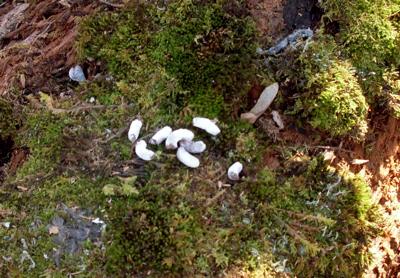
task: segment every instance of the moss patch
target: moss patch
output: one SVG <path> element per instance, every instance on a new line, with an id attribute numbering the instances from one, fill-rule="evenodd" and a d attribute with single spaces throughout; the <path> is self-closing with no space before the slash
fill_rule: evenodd
<path id="1" fill-rule="evenodd" d="M 332 60 L 329 61 L 330 65 L 326 65 L 326 69 L 310 74 L 308 78 L 309 82 L 308 85 L 311 93 L 303 99 L 298 100 L 295 104 L 296 109 L 295 113 L 302 111 L 304 116 L 309 116 L 311 125 L 322 130 L 326 131 L 335 136 L 350 134 L 359 139 L 364 137 L 367 131 L 367 118 L 368 106 L 360 86 L 349 63 Z M 312 59 L 310 56 L 304 59 Z M 307 68 L 307 64 L 303 67 Z"/>
<path id="2" fill-rule="evenodd" d="M 260 173 L 256 182 L 249 183 L 250 189 L 249 198 L 255 209 L 255 216 L 259 229 L 263 229 L 265 236 L 271 243 L 273 253 L 281 262 L 285 262 L 286 270 L 295 273 L 300 273 L 306 277 L 313 277 L 321 275 L 329 275 L 335 277 L 342 275 L 349 276 L 356 276 L 368 263 L 369 256 L 364 244 L 379 231 L 379 226 L 372 224 L 377 221 L 377 208 L 373 206 L 370 200 L 371 192 L 367 183 L 360 178 L 350 173 L 334 173 L 325 166 L 320 158 L 315 158 L 308 163 L 308 165 L 290 178 L 285 180 L 273 173 L 266 171 Z M 299 165 L 295 166 L 299 170 Z M 313 268 L 308 267 L 313 264 Z"/>
<path id="3" fill-rule="evenodd" d="M 117 79 L 121 80 L 120 87 L 127 91 L 143 109 L 150 106 L 154 109 L 160 109 L 160 113 L 178 113 L 182 109 L 187 110 L 189 114 L 199 113 L 205 116 L 214 117 L 229 115 L 231 105 L 241 105 L 240 100 L 251 86 L 248 82 L 255 78 L 260 69 L 255 59 L 255 28 L 246 13 L 240 13 L 240 4 L 230 3 L 234 8 L 230 9 L 227 2 L 205 4 L 197 1 L 177 1 L 169 4 L 167 9 L 161 12 L 150 4 L 129 9 L 121 13 L 111 13 L 104 15 L 98 15 L 83 22 L 78 45 L 82 58 L 89 57 L 106 60 L 109 70 Z"/>
<path id="4" fill-rule="evenodd" d="M 119 11 L 104 11 L 82 21 L 77 48 L 81 60 L 92 59 L 104 62 L 108 71 L 94 81 L 78 86 L 76 96 L 69 100 L 58 100 L 42 94 L 42 109 L 27 109 L 28 120 L 19 132 L 17 143 L 29 147 L 31 155 L 15 177 L 10 177 L 0 191 L 1 211 L 12 211 L 3 218 L 13 224 L 11 229 L 0 228 L 0 236 L 8 236 L 8 241 L 0 246 L 11 258 L 1 267 L 15 276 L 29 273 L 35 276 L 45 275 L 55 277 L 82 271 L 82 277 L 93 275 L 141 276 L 146 275 L 176 277 L 202 275 L 215 276 L 231 273 L 272 276 L 284 273 L 294 276 L 357 276 L 368 264 L 369 254 L 366 250 L 369 240 L 379 232 L 380 220 L 371 198 L 368 186 L 361 178 L 349 173 L 337 173 L 327 167 L 320 158 L 295 160 L 291 149 L 283 149 L 285 167 L 274 172 L 263 170 L 261 155 L 267 147 L 277 147 L 251 125 L 233 120 L 245 105 L 245 96 L 254 81 L 265 83 L 268 75 L 255 53 L 256 32 L 241 1 L 186 1 L 171 1 L 167 7 L 158 7 L 152 3 L 137 5 L 130 3 Z M 364 123 L 367 106 L 357 77 L 349 63 L 350 58 L 336 57 L 338 44 L 325 36 L 301 56 L 297 55 L 295 61 L 300 67 L 297 86 L 306 90 L 301 99 L 310 98 L 296 112 L 322 130 L 330 129 L 335 136 L 345 134 Z M 156 161 L 143 163 L 134 157 L 124 129 L 134 117 L 141 116 L 145 123 L 141 134 L 150 134 L 163 124 L 179 127 L 189 126 L 190 117 L 199 115 L 220 118 L 221 135 L 215 139 L 198 132 L 207 145 L 201 167 L 195 171 L 183 167 L 170 152 L 160 151 Z M 61 203 L 88 209 L 106 222 L 107 226 L 103 239 L 104 249 L 87 242 L 85 255 L 63 256 L 60 269 L 43 256 L 49 254 L 54 246 L 46 228 Z M 229 187 L 225 169 L 235 160 L 245 161 L 247 178 Z M 20 263 L 22 238 L 29 240 L 28 251 L 38 266 L 33 270 Z M 86 103 L 90 97 L 95 97 L 96 105 Z M 34 230 L 30 226 L 39 219 Z"/>

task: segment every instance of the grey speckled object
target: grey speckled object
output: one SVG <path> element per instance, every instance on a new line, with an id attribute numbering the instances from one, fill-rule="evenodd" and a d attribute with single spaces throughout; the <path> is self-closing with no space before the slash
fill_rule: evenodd
<path id="1" fill-rule="evenodd" d="M 265 54 L 271 55 L 275 55 L 284 50 L 289 45 L 294 46 L 297 41 L 301 38 L 302 39 L 308 39 L 312 38 L 314 34 L 312 30 L 308 28 L 309 29 L 300 29 L 296 30 L 292 33 L 280 41 L 274 46 L 265 51 L 266 50 L 260 49 L 257 50 L 257 53 L 262 55 Z"/>
<path id="2" fill-rule="evenodd" d="M 63 205 L 59 215 L 55 216 L 48 226 L 48 230 L 52 227 L 57 227 L 57 232 L 53 237 L 53 242 L 58 246 L 53 254 L 54 261 L 57 267 L 60 267 L 62 255 L 67 254 L 71 255 L 81 253 L 83 243 L 88 240 L 101 245 L 101 236 L 105 226 L 104 222 L 100 220 L 100 223 L 91 220 L 90 212 L 86 210 L 68 208 L 67 206 Z"/>
<path id="3" fill-rule="evenodd" d="M 299 29 L 297 30 L 296 30 L 281 41 L 275 46 L 269 49 L 268 49 L 267 53 L 270 55 L 275 55 L 282 51 L 284 49 L 289 45 L 294 45 L 297 41 L 300 38 L 304 39 L 304 38 L 308 39 L 312 37 L 314 32 L 310 29 Z"/>
<path id="4" fill-rule="evenodd" d="M 71 80 L 78 82 L 82 82 L 86 80 L 86 78 L 84 74 L 83 70 L 80 65 L 76 65 L 75 67 L 70 68 L 69 72 L 69 76 Z"/>
<path id="5" fill-rule="evenodd" d="M 15 7 L 6 14 L 1 17 L 0 18 L 0 40 L 2 40 L 8 33 L 13 31 L 24 18 L 24 12 L 28 9 L 29 5 L 29 4 L 25 3 L 25 4 L 16 5 Z"/>

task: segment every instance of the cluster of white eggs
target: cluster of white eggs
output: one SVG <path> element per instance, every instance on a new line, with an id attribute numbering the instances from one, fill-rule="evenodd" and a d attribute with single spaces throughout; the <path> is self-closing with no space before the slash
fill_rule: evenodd
<path id="1" fill-rule="evenodd" d="M 188 167 L 192 168 L 196 168 L 200 166 L 200 160 L 193 154 L 200 154 L 206 150 L 206 144 L 202 141 L 193 141 L 195 136 L 191 130 L 187 129 L 179 129 L 173 130 L 170 126 L 165 126 L 156 132 L 149 141 L 150 144 L 155 145 L 159 145 L 165 142 L 165 146 L 167 150 L 177 150 L 176 154 L 179 161 Z M 134 119 L 131 124 L 128 133 L 128 138 L 132 143 L 136 143 L 135 150 L 136 155 L 141 159 L 145 161 L 151 161 L 155 156 L 155 152 L 147 148 L 147 143 L 143 140 L 138 140 L 139 138 L 140 131 L 143 125 L 142 121 L 138 119 Z M 213 136 L 217 136 L 221 131 L 214 121 L 201 117 L 195 117 L 192 121 L 193 126 L 203 130 Z M 239 162 L 235 162 L 228 170 L 228 178 L 232 180 L 239 180 L 241 171 L 243 170 L 243 165 Z"/>

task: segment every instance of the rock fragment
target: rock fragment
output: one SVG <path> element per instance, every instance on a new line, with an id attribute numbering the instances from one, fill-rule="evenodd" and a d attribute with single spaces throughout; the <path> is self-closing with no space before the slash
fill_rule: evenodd
<path id="1" fill-rule="evenodd" d="M 290 45 L 290 46 L 295 47 L 295 46 L 299 39 L 308 39 L 312 38 L 314 34 L 312 30 L 310 28 L 306 29 L 298 29 L 293 32 L 289 35 L 283 39 L 279 41 L 276 45 L 266 50 L 261 49 L 261 48 L 257 49 L 257 53 L 262 55 L 266 54 L 271 55 L 276 55 L 282 51 Z"/>
<path id="2" fill-rule="evenodd" d="M 71 80 L 78 82 L 82 82 L 86 80 L 86 78 L 84 74 L 83 70 L 80 65 L 76 65 L 75 67 L 71 67 L 69 71 L 69 76 Z"/>

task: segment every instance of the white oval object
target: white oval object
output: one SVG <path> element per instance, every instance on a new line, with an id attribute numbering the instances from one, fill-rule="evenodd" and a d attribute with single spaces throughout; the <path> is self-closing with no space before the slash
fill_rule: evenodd
<path id="1" fill-rule="evenodd" d="M 184 147 L 179 147 L 177 152 L 177 156 L 178 160 L 188 167 L 193 168 L 198 168 L 200 164 L 200 163 L 199 159 L 187 152 Z"/>
<path id="2" fill-rule="evenodd" d="M 280 130 L 285 128 L 284 127 L 283 121 L 279 113 L 279 112 L 274 110 L 274 111 L 271 112 L 273 119 L 276 124 L 279 128 Z"/>
<path id="3" fill-rule="evenodd" d="M 193 126 L 204 130 L 208 133 L 214 136 L 218 135 L 221 132 L 217 125 L 211 120 L 207 118 L 199 117 L 194 117 L 192 121 Z"/>
<path id="4" fill-rule="evenodd" d="M 228 172 L 228 178 L 233 181 L 237 181 L 240 180 L 240 173 L 241 173 L 243 169 L 243 165 L 239 162 L 235 162 L 234 164 L 229 167 Z"/>
<path id="5" fill-rule="evenodd" d="M 206 149 L 206 144 L 202 141 L 194 141 L 196 142 L 191 141 L 183 140 L 178 144 L 182 147 L 187 151 L 190 153 L 195 154 L 201 153 L 205 151 Z"/>
<path id="6" fill-rule="evenodd" d="M 162 143 L 163 141 L 167 139 L 167 138 L 172 132 L 172 128 L 168 126 L 165 126 L 165 127 L 156 132 L 150 140 L 149 143 L 154 145 L 158 145 Z"/>
<path id="7" fill-rule="evenodd" d="M 141 140 L 136 143 L 135 150 L 136 155 L 143 160 L 148 161 L 152 160 L 154 158 L 155 154 L 154 152 L 148 149 L 147 150 L 147 145 L 145 141 L 143 140 Z"/>
<path id="8" fill-rule="evenodd" d="M 166 142 L 166 148 L 169 149 L 174 149 L 178 148 L 178 142 L 182 140 L 192 141 L 194 137 L 194 133 L 191 131 L 187 129 L 178 129 L 174 131 L 167 137 Z"/>
<path id="9" fill-rule="evenodd" d="M 254 107 L 247 113 L 245 113 L 241 114 L 241 119 L 245 120 L 252 124 L 264 113 L 271 104 L 275 98 L 278 92 L 279 88 L 279 84 L 278 83 L 274 83 L 269 86 L 265 88 Z"/>
<path id="10" fill-rule="evenodd" d="M 369 162 L 369 160 L 361 159 L 353 159 L 351 163 L 351 164 L 356 165 L 361 165 L 365 164 Z"/>
<path id="11" fill-rule="evenodd" d="M 140 131 L 142 127 L 143 124 L 141 120 L 136 119 L 134 120 L 133 120 L 130 126 L 128 133 L 128 138 L 133 144 L 139 137 Z"/>
<path id="12" fill-rule="evenodd" d="M 82 82 L 86 80 L 83 70 L 80 65 L 76 65 L 75 67 L 70 68 L 69 72 L 69 76 L 71 80 L 78 82 Z"/>

